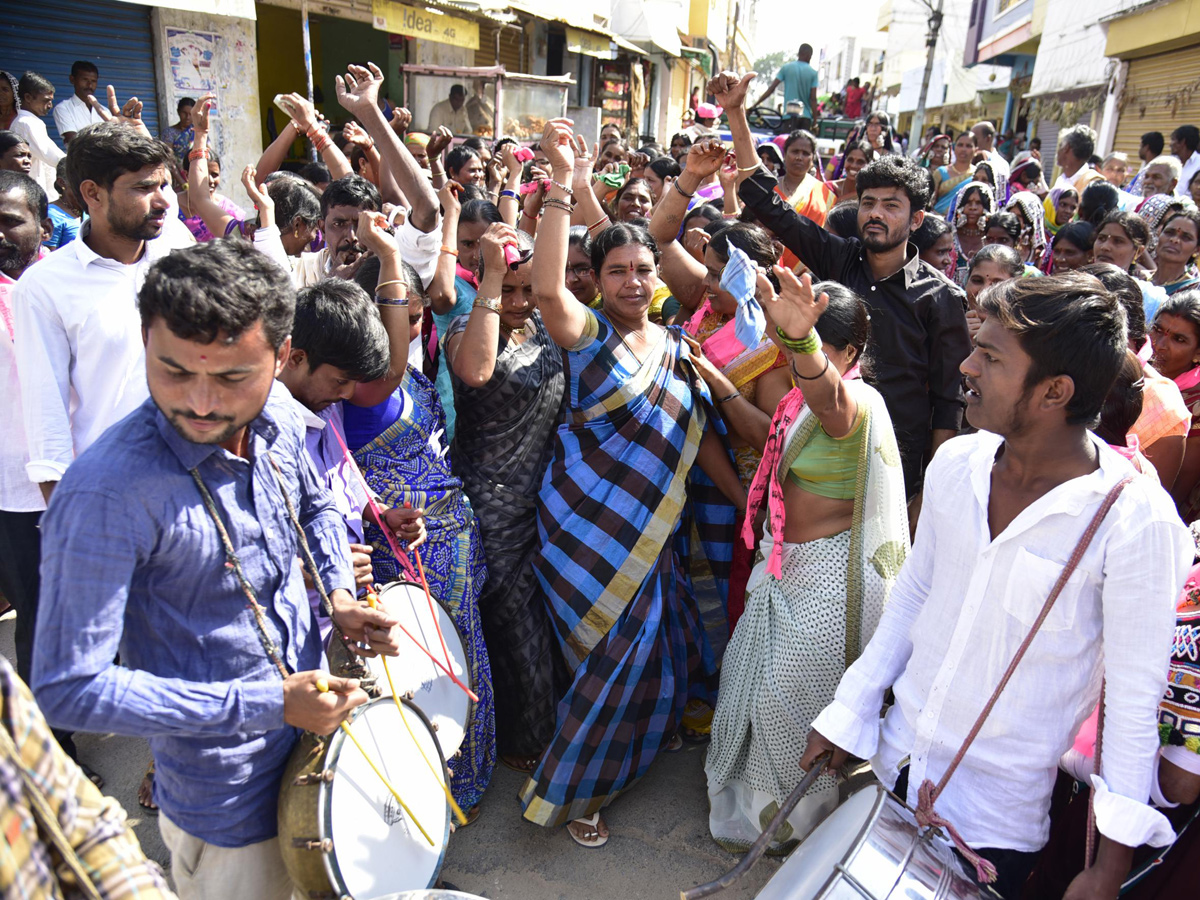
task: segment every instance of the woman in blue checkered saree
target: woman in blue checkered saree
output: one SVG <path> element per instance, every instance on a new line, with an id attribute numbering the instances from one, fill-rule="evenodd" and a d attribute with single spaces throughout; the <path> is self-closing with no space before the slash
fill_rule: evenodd
<path id="1" fill-rule="evenodd" d="M 682 527 L 688 472 L 696 464 L 739 510 L 745 507 L 745 494 L 721 437 L 706 386 L 696 373 L 679 327 L 664 328 L 648 321 L 648 308 L 657 284 L 658 248 L 643 227 L 613 224 L 594 239 L 592 257 L 603 299 L 602 309 L 593 312 L 566 290 L 565 274 L 575 166 L 591 170 L 585 142 L 572 136 L 569 119 L 548 122 L 541 144 L 554 172 L 535 242 L 533 285 L 547 331 L 566 352 L 569 407 L 539 496 L 538 521 L 541 549 L 534 563 L 573 681 L 557 708 L 555 734 L 521 793 L 525 819 L 549 827 L 567 824 L 572 837 L 585 847 L 599 847 L 608 839 L 599 811 L 644 774 L 657 753 L 674 739 L 689 697 L 714 700 L 715 660 L 686 571 L 687 533 Z"/>

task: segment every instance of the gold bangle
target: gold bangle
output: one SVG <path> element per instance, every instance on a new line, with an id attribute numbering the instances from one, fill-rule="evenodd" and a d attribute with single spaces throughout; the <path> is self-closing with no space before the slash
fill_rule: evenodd
<path id="1" fill-rule="evenodd" d="M 375 289 L 377 293 L 383 288 L 394 285 L 400 285 L 405 287 L 407 292 L 407 284 L 404 280 L 398 279 L 393 280 L 389 280 L 378 283 Z"/>
<path id="2" fill-rule="evenodd" d="M 745 167 L 737 167 L 737 173 L 753 172 L 758 170 L 762 167 L 760 162 L 759 164 L 751 166 Z"/>

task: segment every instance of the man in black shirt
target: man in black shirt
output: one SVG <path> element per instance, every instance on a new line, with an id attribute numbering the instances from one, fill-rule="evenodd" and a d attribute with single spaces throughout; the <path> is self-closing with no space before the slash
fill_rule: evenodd
<path id="1" fill-rule="evenodd" d="M 761 168 L 740 185 L 739 198 L 819 279 L 839 282 L 862 296 L 871 313 L 873 382 L 885 399 L 901 451 L 907 492 L 911 500 L 921 489 L 924 464 L 940 445 L 958 432 L 965 403 L 959 366 L 971 351 L 963 292 L 921 258 L 907 238 L 922 223 L 929 196 L 929 179 L 916 163 L 902 156 L 885 156 L 869 164 L 857 175 L 859 238 L 839 238 L 796 212 L 777 191 L 777 180 Z M 721 73 L 709 83 L 708 90 L 727 111 L 740 169 L 757 164 L 758 157 L 744 110 L 746 90 L 754 74 Z"/>

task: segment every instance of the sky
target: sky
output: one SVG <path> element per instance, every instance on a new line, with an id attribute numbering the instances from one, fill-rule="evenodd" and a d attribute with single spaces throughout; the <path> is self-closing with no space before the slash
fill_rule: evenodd
<path id="1" fill-rule="evenodd" d="M 803 4 L 813 15 L 797 16 L 800 6 L 796 0 L 757 0 L 755 15 L 758 27 L 755 43 L 756 54 L 760 57 L 778 50 L 795 51 L 804 41 L 813 45 L 819 56 L 820 48 L 840 37 L 874 32 L 881 0 L 838 0 L 834 2 Z M 796 22 L 802 20 L 804 24 L 780 29 L 779 22 Z"/>

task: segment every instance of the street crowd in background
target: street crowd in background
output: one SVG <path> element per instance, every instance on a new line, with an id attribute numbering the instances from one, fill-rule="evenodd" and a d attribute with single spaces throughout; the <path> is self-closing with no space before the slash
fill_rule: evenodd
<path id="1" fill-rule="evenodd" d="M 983 121 L 957 134 L 899 135 L 857 79 L 823 107 L 806 44 L 753 104 L 752 73 L 717 74 L 673 135 L 579 134 L 569 119 L 550 119 L 538 141 L 464 139 L 480 100 L 457 85 L 424 124 L 380 107 L 381 72 L 371 63 L 339 76 L 332 124 L 300 93 L 280 98 L 291 119 L 257 161 L 217 158 L 212 96 L 185 99 L 158 137 L 91 63 L 74 65 L 67 100 L 39 73 L 0 74 L 0 592 L 16 610 L 16 668 L 0 661 L 3 895 L 138 897 L 172 896 L 71 738 L 75 731 L 146 737 L 154 754 L 138 802 L 158 816 L 179 897 L 292 897 L 276 830 L 281 773 L 302 733 L 330 734 L 369 700 L 358 680 L 328 671 L 324 648 L 343 638 L 365 657 L 406 651 L 398 620 L 372 591 L 420 570 L 461 636 L 475 700 L 448 787 L 468 829 L 498 762 L 525 774 L 520 815 L 594 850 L 610 840 L 603 810 L 684 742 L 705 744 L 710 834 L 726 850 L 744 852 L 812 766 L 823 770 L 767 851 L 786 855 L 839 804 L 839 776 L 859 762 L 929 821 L 950 821 L 962 857 L 1005 899 L 1189 896 L 1200 846 L 1200 580 L 1193 524 L 1200 515 L 1200 129 L 1144 134 L 1139 159 L 1097 154 L 1095 133 L 1078 125 L 1048 148 Z M 746 114 L 783 89 L 780 106 L 805 126 L 778 137 L 755 135 Z M 862 120 L 833 159 L 821 160 L 811 124 L 827 112 Z M 702 585 L 717 592 L 730 641 L 718 659 L 696 597 Z M 1024 654 L 969 749 L 958 751 L 1016 653 Z M 245 211 L 220 192 L 239 177 L 255 207 Z M 301 138 L 314 160 L 295 172 L 283 164 Z M 1090 809 L 1099 836 L 1093 863 L 1084 868 Z"/>

